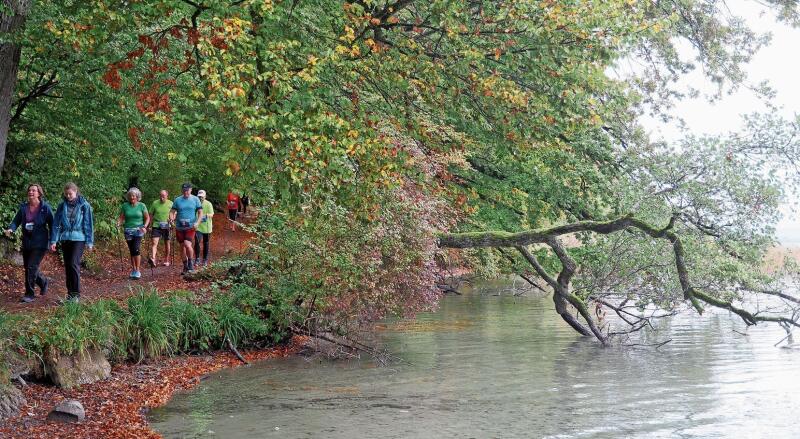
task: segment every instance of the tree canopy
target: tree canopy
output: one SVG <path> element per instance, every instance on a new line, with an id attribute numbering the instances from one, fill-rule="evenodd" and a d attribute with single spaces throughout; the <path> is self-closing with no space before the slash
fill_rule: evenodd
<path id="1" fill-rule="evenodd" d="M 687 137 L 680 145 L 666 145 L 649 139 L 637 120 L 644 112 L 667 115 L 671 104 L 693 93 L 676 87 L 676 79 L 698 68 L 724 92 L 747 84 L 743 66 L 766 41 L 718 0 L 633 1 L 269 0 L 43 1 L 3 0 L 0 69 L 16 79 L 0 87 L 1 148 L 4 159 L 0 205 L 8 217 L 24 184 L 37 180 L 54 194 L 65 180 L 77 180 L 104 218 L 114 213 L 122 191 L 135 182 L 152 199 L 158 190 L 191 179 L 219 201 L 227 189 L 245 190 L 270 209 L 259 229 L 272 281 L 300 294 L 306 307 L 322 297 L 331 310 L 361 309 L 371 317 L 422 309 L 435 303 L 432 246 L 437 232 L 464 232 L 440 238 L 445 246 L 468 247 L 467 241 L 520 248 L 517 256 L 486 249 L 470 253 L 484 267 L 538 275 L 555 290 L 556 309 L 567 316 L 566 303 L 583 310 L 583 321 L 570 320 L 575 329 L 606 339 L 585 308 L 592 303 L 607 304 L 623 316 L 654 307 L 671 310 L 686 302 L 730 308 L 748 293 L 775 291 L 779 279 L 761 271 L 764 252 L 773 242 L 778 205 L 796 181 L 797 123 L 759 115 L 748 117 L 738 134 L 716 138 Z M 795 4 L 776 0 L 762 2 L 777 19 L 795 24 L 798 18 Z M 791 305 L 768 318 L 790 325 L 796 321 Z M 628 75 L 615 74 L 613 69 L 629 59 L 644 67 Z M 581 245 L 566 246 L 558 240 L 562 223 Z M 756 310 L 743 317 L 748 324 L 767 319 Z M 366 263 L 358 255 L 378 247 Z M 413 283 L 411 300 L 398 300 Z M 613 231 L 586 224 L 617 224 Z M 375 286 L 380 272 L 390 285 Z M 542 239 L 519 241 L 527 232 Z"/>

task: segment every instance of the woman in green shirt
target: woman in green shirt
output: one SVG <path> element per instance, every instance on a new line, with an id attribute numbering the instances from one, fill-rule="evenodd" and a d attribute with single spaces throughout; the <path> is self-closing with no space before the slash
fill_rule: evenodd
<path id="1" fill-rule="evenodd" d="M 141 267 L 141 257 L 140 248 L 142 239 L 150 222 L 150 217 L 146 205 L 140 202 L 142 196 L 141 191 L 137 188 L 131 187 L 126 194 L 127 202 L 122 204 L 117 226 L 124 225 L 124 235 L 129 248 L 132 267 L 132 271 L 130 275 L 131 279 L 137 279 L 141 278 L 140 265 Z"/>

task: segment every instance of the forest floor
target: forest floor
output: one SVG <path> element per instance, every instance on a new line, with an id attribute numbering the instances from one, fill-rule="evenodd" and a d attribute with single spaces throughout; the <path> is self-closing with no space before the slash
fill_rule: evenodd
<path id="1" fill-rule="evenodd" d="M 165 249 L 163 241 L 159 243 L 157 267 L 151 269 L 147 263 L 151 245 L 149 237 L 142 242 L 142 279 L 134 280 L 129 278 L 131 267 L 127 245 L 121 237 L 113 242 L 100 244 L 93 250 L 84 253 L 84 260 L 91 262 L 82 270 L 81 283 L 81 300 L 90 302 L 102 298 L 123 299 L 135 293 L 138 286 L 155 288 L 161 291 L 186 289 L 197 291 L 209 287 L 210 281 L 187 281 L 181 274 L 182 267 L 179 247 L 172 243 L 173 253 L 170 257 L 171 266 L 163 266 Z M 36 300 L 31 303 L 24 303 L 20 301 L 24 293 L 24 271 L 22 267 L 9 262 L 0 265 L 0 309 L 10 312 L 20 312 L 51 307 L 57 304 L 59 299 L 66 296 L 65 276 L 63 266 L 57 253 L 48 252 L 43 261 L 40 268 L 44 275 L 50 279 L 48 293 L 42 297 L 36 287 Z M 238 227 L 235 232 L 230 230 L 226 213 L 216 213 L 213 220 L 214 227 L 210 242 L 210 262 L 245 250 L 253 235 Z M 246 225 L 254 219 L 255 211 L 251 210 L 242 220 Z M 174 241 L 174 232 L 171 237 Z"/>

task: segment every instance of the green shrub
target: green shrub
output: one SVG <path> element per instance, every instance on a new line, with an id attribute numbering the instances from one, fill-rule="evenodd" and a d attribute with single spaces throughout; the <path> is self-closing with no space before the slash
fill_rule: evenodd
<path id="1" fill-rule="evenodd" d="M 255 315 L 246 313 L 241 309 L 237 307 L 236 299 L 235 295 L 226 295 L 218 295 L 208 306 L 219 326 L 220 333 L 222 334 L 222 342 L 226 337 L 236 346 L 245 345 L 263 338 L 268 332 L 268 326 L 259 318 Z"/>
<path id="2" fill-rule="evenodd" d="M 171 297 L 166 310 L 168 317 L 174 324 L 174 343 L 175 351 L 187 353 L 192 352 L 206 351 L 219 341 L 219 325 L 204 308 L 177 297 Z"/>
<path id="3" fill-rule="evenodd" d="M 9 379 L 9 374 L 8 365 L 5 360 L 8 350 L 11 350 L 12 342 L 10 331 L 12 317 L 7 313 L 1 310 L 0 311 L 0 388 L 8 383 Z"/>
<path id="4" fill-rule="evenodd" d="M 31 350 L 43 352 L 48 348 L 63 355 L 71 355 L 92 348 L 102 349 L 114 346 L 116 341 L 118 320 L 121 310 L 112 300 L 102 300 L 87 306 L 75 303 L 68 303 L 56 309 L 43 323 L 43 331 L 35 338 L 29 342 Z M 36 321 L 31 322 L 35 325 Z"/>
<path id="5" fill-rule="evenodd" d="M 166 307 L 165 302 L 153 289 L 149 292 L 142 287 L 139 293 L 127 299 L 128 309 L 122 327 L 122 332 L 126 337 L 122 344 L 131 359 L 137 361 L 141 361 L 145 358 L 155 358 L 172 352 L 175 345 L 176 333 L 176 325 Z"/>

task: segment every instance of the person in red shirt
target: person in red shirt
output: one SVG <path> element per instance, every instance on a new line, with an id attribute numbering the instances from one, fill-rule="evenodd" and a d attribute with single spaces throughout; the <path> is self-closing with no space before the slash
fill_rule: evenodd
<path id="1" fill-rule="evenodd" d="M 235 231 L 235 224 L 240 203 L 240 199 L 238 195 L 233 191 L 229 191 L 227 198 L 227 204 L 228 214 L 231 225 L 231 231 Z"/>

